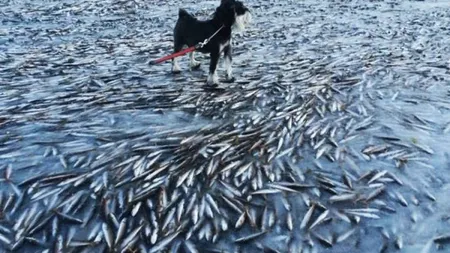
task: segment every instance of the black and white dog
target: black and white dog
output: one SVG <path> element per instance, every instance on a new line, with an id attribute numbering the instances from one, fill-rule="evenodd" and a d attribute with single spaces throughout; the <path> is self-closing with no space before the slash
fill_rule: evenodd
<path id="1" fill-rule="evenodd" d="M 215 85 L 219 83 L 216 71 L 221 52 L 224 53 L 226 73 L 228 81 L 233 82 L 234 78 L 232 74 L 232 59 L 231 36 L 232 30 L 243 31 L 251 20 L 251 15 L 249 10 L 241 1 L 235 0 L 221 0 L 220 6 L 218 7 L 210 20 L 199 20 L 183 9 L 179 9 L 179 15 L 178 20 L 174 29 L 174 53 L 178 52 L 182 50 L 184 46 L 194 46 L 208 38 L 220 29 L 220 30 L 204 47 L 197 50 L 202 53 L 210 53 L 210 58 L 209 75 L 206 83 Z M 194 52 L 190 52 L 190 67 L 194 69 L 200 67 L 200 62 L 196 61 L 194 57 Z M 172 60 L 172 72 L 179 73 L 180 69 L 176 58 Z"/>

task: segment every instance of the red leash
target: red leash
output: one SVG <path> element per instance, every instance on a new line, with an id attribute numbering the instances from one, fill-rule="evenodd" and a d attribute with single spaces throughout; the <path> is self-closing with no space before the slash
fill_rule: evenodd
<path id="1" fill-rule="evenodd" d="M 173 58 L 184 55 L 188 53 L 196 50 L 197 48 L 197 46 L 193 46 L 178 52 L 161 58 L 150 62 L 149 64 L 153 65 L 156 64 L 163 62 L 167 60 L 173 59 Z"/>
<path id="2" fill-rule="evenodd" d="M 181 51 L 175 53 L 158 59 L 153 61 L 150 61 L 149 64 L 152 65 L 156 64 L 175 58 L 186 54 L 190 52 L 192 52 L 198 49 L 202 48 L 217 34 L 224 26 L 222 25 L 213 35 L 201 42 L 196 45 L 185 49 Z"/>

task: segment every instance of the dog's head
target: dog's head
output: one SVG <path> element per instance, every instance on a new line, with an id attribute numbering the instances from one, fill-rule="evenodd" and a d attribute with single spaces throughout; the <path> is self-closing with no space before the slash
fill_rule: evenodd
<path id="1" fill-rule="evenodd" d="M 241 1 L 235 0 L 221 0 L 221 4 L 216 11 L 217 18 L 223 21 L 224 25 L 231 27 L 239 31 L 243 31 L 248 24 L 250 23 L 251 19 L 251 14 L 249 10 Z"/>

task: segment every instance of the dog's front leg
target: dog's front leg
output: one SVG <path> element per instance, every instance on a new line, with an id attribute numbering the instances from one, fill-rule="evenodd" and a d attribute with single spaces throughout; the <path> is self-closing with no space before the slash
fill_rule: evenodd
<path id="1" fill-rule="evenodd" d="M 219 50 L 218 49 L 213 51 L 210 54 L 210 60 L 209 75 L 207 80 L 207 84 L 211 85 L 215 85 L 219 84 L 218 78 L 216 73 L 217 65 L 219 60 L 220 54 Z"/>
<path id="2" fill-rule="evenodd" d="M 177 74 L 181 72 L 181 69 L 178 63 L 178 59 L 177 58 L 173 58 L 175 59 L 172 59 L 172 73 Z"/>
<path id="3" fill-rule="evenodd" d="M 225 65 L 226 73 L 226 77 L 228 82 L 234 82 L 235 80 L 234 76 L 233 78 L 232 67 L 232 50 L 231 45 L 229 45 L 224 48 Z"/>

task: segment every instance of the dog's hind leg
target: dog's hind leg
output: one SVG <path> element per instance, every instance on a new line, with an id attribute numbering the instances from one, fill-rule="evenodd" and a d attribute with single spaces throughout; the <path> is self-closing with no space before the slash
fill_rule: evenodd
<path id="1" fill-rule="evenodd" d="M 218 85 L 219 83 L 218 78 L 216 72 L 217 67 L 220 55 L 220 54 L 219 50 L 215 50 L 210 53 L 211 61 L 210 59 L 209 75 L 207 80 L 207 84 L 210 85 Z"/>
<path id="2" fill-rule="evenodd" d="M 174 74 L 182 72 L 181 71 L 181 69 L 178 63 L 178 59 L 177 57 L 172 59 L 172 71 Z M 183 44 L 180 43 L 179 40 L 175 39 L 174 44 L 174 53 L 180 52 L 183 47 Z"/>
<path id="3" fill-rule="evenodd" d="M 195 60 L 195 51 L 194 51 L 190 53 L 190 65 L 191 69 L 198 69 L 200 66 L 200 62 Z"/>
<path id="4" fill-rule="evenodd" d="M 235 80 L 234 76 L 233 78 L 232 67 L 232 52 L 231 45 L 229 45 L 224 48 L 225 67 L 226 71 L 226 78 L 228 82 L 234 82 Z"/>

